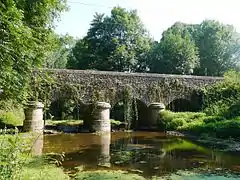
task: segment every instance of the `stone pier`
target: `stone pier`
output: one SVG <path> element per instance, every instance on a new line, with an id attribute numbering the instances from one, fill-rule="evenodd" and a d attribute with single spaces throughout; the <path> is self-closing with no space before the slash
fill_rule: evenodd
<path id="1" fill-rule="evenodd" d="M 103 102 L 97 102 L 94 107 L 93 112 L 92 130 L 96 132 L 111 132 L 110 112 L 111 105 L 109 103 Z"/>
<path id="2" fill-rule="evenodd" d="M 44 127 L 43 114 L 43 109 L 44 105 L 40 102 L 36 102 L 32 101 L 33 102 L 28 102 L 24 111 L 25 113 L 25 119 L 23 125 L 23 131 L 26 132 L 43 132 Z"/>
<path id="3" fill-rule="evenodd" d="M 149 126 L 152 130 L 153 127 L 153 129 L 157 129 L 159 124 L 159 114 L 160 112 L 165 110 L 165 105 L 162 103 L 151 103 L 149 106 Z"/>

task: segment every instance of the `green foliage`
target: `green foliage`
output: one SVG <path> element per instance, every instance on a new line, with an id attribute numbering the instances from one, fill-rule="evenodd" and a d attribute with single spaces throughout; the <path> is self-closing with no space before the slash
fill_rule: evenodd
<path id="1" fill-rule="evenodd" d="M 58 125 L 73 126 L 78 126 L 83 124 L 83 120 L 46 120 L 46 125 L 58 126 Z"/>
<path id="2" fill-rule="evenodd" d="M 19 103 L 14 100 L 12 100 L 2 101 L 4 100 L 0 101 L 0 128 L 4 128 L 6 126 L 4 125 L 11 126 L 18 126 L 23 124 L 23 121 L 25 117 L 23 109 L 23 106 L 19 104 Z"/>
<path id="3" fill-rule="evenodd" d="M 88 31 L 87 36 L 77 42 L 75 47 L 72 50 L 72 54 L 70 57 L 68 65 L 69 68 L 80 69 L 94 69 L 101 70 L 124 71 L 146 71 L 146 57 L 147 53 L 150 49 L 151 40 L 143 25 L 138 16 L 136 11 L 127 11 L 125 8 L 116 7 L 112 9 L 110 16 L 105 16 L 102 14 L 97 14 L 95 15 L 90 28 Z"/>
<path id="4" fill-rule="evenodd" d="M 47 53 L 46 52 L 51 50 L 51 46 L 55 43 L 52 40 L 52 29 L 54 21 L 65 8 L 65 1 L 57 0 L 50 1 L 48 0 L 44 0 L 40 3 L 37 1 L 30 1 L 22 0 L 16 1 L 14 0 L 0 1 L 0 38 L 2 42 L 0 46 L 0 82 L 1 80 L 0 88 L 4 91 L 2 94 L 1 99 L 16 99 L 19 101 L 25 100 L 28 89 L 26 88 L 29 84 L 32 69 L 41 66 Z"/>
<path id="5" fill-rule="evenodd" d="M 19 180 L 25 179 L 26 180 L 54 180 L 69 179 L 69 177 L 65 174 L 61 168 L 57 168 L 55 165 L 56 160 L 46 155 L 35 157 L 33 157 L 31 153 L 32 149 L 32 145 L 35 140 L 40 136 L 36 134 L 19 134 L 16 128 L 13 134 L 7 134 L 6 128 L 5 130 L 1 130 L 0 137 L 0 180 L 10 180 L 14 179 Z"/>
<path id="6" fill-rule="evenodd" d="M 195 37 L 195 41 L 197 46 L 199 50 L 200 64 L 200 68 L 195 72 L 199 75 L 221 76 L 227 71 L 236 67 L 236 63 L 237 63 L 239 59 L 240 45 L 240 37 L 239 35 L 232 26 L 222 24 L 217 21 L 205 20 L 198 26 L 196 32 Z"/>
<path id="7" fill-rule="evenodd" d="M 167 31 L 163 32 L 162 38 L 159 43 L 157 42 L 153 44 L 149 55 L 151 64 L 150 67 L 150 72 L 181 74 L 189 74 L 215 76 L 221 76 L 230 69 L 236 69 L 239 62 L 240 42 L 240 36 L 232 26 L 223 24 L 217 21 L 206 20 L 199 24 L 186 24 L 178 22 L 171 26 Z"/>
<path id="8" fill-rule="evenodd" d="M 18 133 L 17 129 L 15 129 L 14 135 L 10 135 L 6 134 L 6 129 L 1 131 L 0 140 L 0 179 L 3 180 L 8 180 L 16 179 L 16 178 L 21 171 L 25 163 L 26 158 L 23 154 L 26 152 L 28 145 L 26 139 L 23 139 Z"/>
<path id="9" fill-rule="evenodd" d="M 228 138 L 232 137 L 234 138 L 238 138 L 240 134 L 240 117 L 236 117 L 231 119 L 227 119 L 222 116 L 206 116 L 206 114 L 202 113 L 191 113 L 187 112 L 181 113 L 176 113 L 168 111 L 163 111 L 165 112 L 161 112 L 160 116 L 161 120 L 165 123 L 166 130 L 176 130 L 186 132 L 197 135 L 203 134 L 207 134 L 215 137 L 222 138 Z"/>
<path id="10" fill-rule="evenodd" d="M 210 87 L 207 87 L 204 91 L 204 105 L 205 109 L 204 110 L 207 114 L 212 115 L 216 115 L 225 116 L 228 118 L 234 117 L 239 115 L 240 105 L 239 107 L 240 97 L 240 73 L 238 72 L 231 71 L 227 73 L 226 73 L 224 77 L 224 81 L 219 82 L 218 84 Z"/>
<path id="11" fill-rule="evenodd" d="M 135 174 L 131 174 L 124 171 L 109 171 L 103 170 L 101 171 L 93 171 L 79 172 L 76 176 L 76 180 L 96 180 L 100 179 L 109 180 L 115 179 L 116 180 L 142 180 L 146 179 L 140 176 Z"/>
<path id="12" fill-rule="evenodd" d="M 7 0 L 9 1 L 0 2 L 0 38 L 2 42 L 0 45 L 0 80 L 1 82 L 0 87 L 4 92 L 1 97 L 1 99 L 8 99 L 12 98 L 17 99 L 22 99 L 25 91 L 25 87 L 27 84 L 31 67 L 37 63 L 33 61 L 33 52 L 32 47 L 35 48 L 36 46 L 36 40 L 34 39 L 30 28 L 25 25 L 23 21 L 23 12 L 17 8 L 14 0 Z"/>
<path id="13" fill-rule="evenodd" d="M 198 66 L 199 62 L 198 52 L 194 42 L 191 38 L 191 37 L 190 33 L 182 31 L 184 30 L 184 29 L 174 25 L 165 32 L 164 31 L 163 36 L 159 44 L 156 44 L 153 48 L 151 54 L 151 59 L 152 61 L 150 69 L 151 69 L 151 72 L 157 72 L 173 74 L 192 74 L 194 69 Z"/>
<path id="14" fill-rule="evenodd" d="M 133 89 L 132 87 L 127 85 L 127 86 L 124 87 L 123 92 L 123 102 L 124 116 L 124 120 L 127 125 L 127 130 L 130 130 L 133 124 L 134 117 L 135 118 L 137 122 L 138 115 L 137 106 L 135 98 L 134 99 Z"/>
<path id="15" fill-rule="evenodd" d="M 61 36 L 53 34 L 52 39 L 53 37 L 53 42 L 55 39 L 55 43 L 54 43 L 51 51 L 47 53 L 49 54 L 48 55 L 44 63 L 44 67 L 49 68 L 53 68 L 62 69 L 66 68 L 71 51 L 75 43 L 75 40 L 70 36 L 69 35 Z"/>
<path id="16" fill-rule="evenodd" d="M 12 111 L 7 111 L 9 112 L 3 111 L 0 110 L 0 124 L 4 124 L 9 125 L 18 126 L 23 125 L 23 121 L 25 117 L 24 114 L 23 109 L 15 109 Z"/>
<path id="17" fill-rule="evenodd" d="M 181 113 L 174 113 L 169 111 L 165 111 L 160 114 L 160 118 L 161 118 L 165 125 L 167 130 L 177 130 L 184 131 L 199 135 L 200 134 L 206 134 L 217 137 L 224 138 L 228 138 L 232 137 L 235 138 L 239 137 L 240 133 L 240 96 L 240 73 L 238 72 L 230 71 L 224 75 L 224 80 L 213 86 L 208 87 L 203 90 L 204 104 L 204 113 L 191 113 L 187 112 Z"/>
<path id="18" fill-rule="evenodd" d="M 114 125 L 121 125 L 122 123 L 122 122 L 117 120 L 111 119 L 111 124 Z"/>
<path id="19" fill-rule="evenodd" d="M 184 126 L 185 126 L 192 123 L 197 123 L 206 116 L 205 115 L 204 113 L 182 112 L 176 113 L 169 111 L 164 111 L 160 113 L 160 118 L 163 122 L 165 126 L 166 130 L 177 130 Z"/>
<path id="20" fill-rule="evenodd" d="M 219 121 L 215 122 L 207 123 L 203 123 L 198 125 L 192 126 L 184 127 L 184 130 L 196 134 L 203 134 L 205 133 L 215 137 L 222 138 L 230 138 L 230 137 L 234 138 L 238 138 L 240 134 L 240 118 L 238 117 L 237 117 L 233 119 Z"/>
<path id="21" fill-rule="evenodd" d="M 45 165 L 35 166 L 31 165 L 31 167 L 24 167 L 20 174 L 19 175 L 19 180 L 21 179 L 28 180 L 68 180 L 71 178 L 66 174 L 65 174 L 63 170 L 60 168 L 53 165 Z"/>

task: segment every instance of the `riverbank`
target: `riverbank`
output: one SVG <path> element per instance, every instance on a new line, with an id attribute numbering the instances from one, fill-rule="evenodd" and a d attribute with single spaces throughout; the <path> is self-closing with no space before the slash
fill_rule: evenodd
<path id="1" fill-rule="evenodd" d="M 169 111 L 164 112 L 160 113 L 160 118 L 162 123 L 168 135 L 175 136 L 181 136 L 209 147 L 221 149 L 223 151 L 240 152 L 240 117 L 230 118 L 228 119 L 222 116 L 209 116 L 204 113 L 185 112 L 181 112 L 177 113 Z"/>
<path id="2" fill-rule="evenodd" d="M 160 118 L 161 126 L 164 126 L 165 130 L 168 131 L 176 131 L 196 136 L 207 137 L 213 137 L 223 139 L 230 139 L 239 140 L 240 134 L 240 117 L 228 118 L 226 118 L 222 116 L 209 116 L 204 113 L 184 112 L 177 113 L 169 111 L 165 111 L 160 113 Z"/>
<path id="3" fill-rule="evenodd" d="M 169 136 L 174 136 L 183 137 L 187 139 L 202 145 L 213 149 L 218 149 L 225 152 L 235 152 L 240 153 L 240 142 L 239 140 L 229 139 L 222 139 L 209 136 L 205 135 L 199 136 L 185 132 L 172 131 L 168 131 L 165 133 Z"/>

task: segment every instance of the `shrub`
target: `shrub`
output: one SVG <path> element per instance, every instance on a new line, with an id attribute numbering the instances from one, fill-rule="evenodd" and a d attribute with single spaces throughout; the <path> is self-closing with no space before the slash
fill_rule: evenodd
<path id="1" fill-rule="evenodd" d="M 223 116 L 227 111 L 231 118 L 232 117 L 239 115 L 234 113 L 238 111 L 235 109 L 239 109 L 240 95 L 240 72 L 237 72 L 231 71 L 227 73 L 226 73 L 224 77 L 224 81 L 223 81 L 219 83 L 214 86 L 205 88 L 204 93 L 203 100 L 204 98 L 204 112 L 208 114 L 209 115 L 218 115 Z M 233 106 L 234 104 L 234 107 L 233 107 L 229 109 L 229 107 Z M 231 111 L 235 111 L 232 114 Z"/>
<path id="2" fill-rule="evenodd" d="M 13 180 L 11 179 L 22 180 L 22 179 L 29 180 L 68 180 L 69 178 L 63 171 L 61 168 L 57 168 L 54 164 L 56 162 L 49 161 L 49 156 L 31 157 L 31 145 L 36 138 L 35 134 L 28 136 L 25 134 L 18 134 L 17 128 L 14 134 L 6 134 L 6 130 L 2 130 L 2 134 L 0 136 L 0 180 Z"/>
<path id="3" fill-rule="evenodd" d="M 170 130 L 177 130 L 177 129 L 187 123 L 186 122 L 184 119 L 185 118 L 174 118 L 169 124 L 168 122 L 167 129 Z"/>
<path id="4" fill-rule="evenodd" d="M 160 119 L 164 122 L 166 130 L 174 130 L 181 129 L 182 126 L 186 126 L 188 124 L 193 122 L 194 125 L 194 122 L 201 121 L 206 115 L 203 113 L 185 112 L 176 113 L 169 111 L 164 111 L 160 113 Z"/>
<path id="5" fill-rule="evenodd" d="M 4 124 L 16 126 L 19 126 L 23 124 L 23 121 L 25 116 L 24 115 L 23 109 L 16 109 L 12 111 L 0 111 L 0 124 Z"/>
<path id="6" fill-rule="evenodd" d="M 3 130 L 1 135 L 0 138 L 0 179 L 3 180 L 8 180 L 16 179 L 17 176 L 23 167 L 24 165 L 25 159 L 24 155 L 23 155 L 26 150 L 27 143 L 24 139 L 20 137 L 16 129 L 15 134 L 11 135 L 6 134 L 6 130 Z"/>
<path id="7" fill-rule="evenodd" d="M 219 116 L 205 116 L 207 117 L 203 118 L 203 122 L 207 124 L 208 123 L 216 123 L 216 122 L 225 120 L 225 117 Z"/>
<path id="8" fill-rule="evenodd" d="M 226 118 L 231 118 L 235 117 L 240 116 L 240 101 L 236 103 L 229 107 L 223 114 Z"/>

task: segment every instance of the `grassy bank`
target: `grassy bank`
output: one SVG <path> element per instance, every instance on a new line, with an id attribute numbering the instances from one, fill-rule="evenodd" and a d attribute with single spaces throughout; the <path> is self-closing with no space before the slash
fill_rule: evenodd
<path id="1" fill-rule="evenodd" d="M 211 116 L 207 115 L 204 113 L 200 113 L 186 112 L 176 113 L 169 111 L 165 111 L 160 114 L 160 118 L 161 118 L 164 124 L 166 130 L 173 131 L 177 131 L 190 133 L 196 135 L 206 135 L 219 138 L 239 138 L 240 136 L 240 117 L 228 118 L 227 118 L 223 116 Z"/>
<path id="2" fill-rule="evenodd" d="M 58 161 L 49 157 L 51 156 L 35 156 L 32 150 L 33 145 L 39 137 L 39 135 L 35 134 L 19 134 L 17 130 L 11 134 L 7 134 L 5 130 L 1 130 L 0 137 L 0 180 L 20 180 L 24 179 L 25 180 L 66 180 L 70 178 L 65 174 L 63 170 L 54 164 Z"/>

